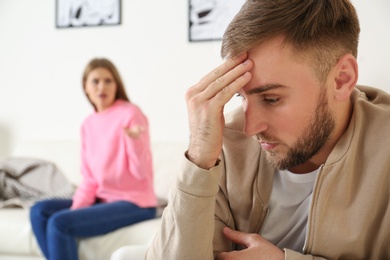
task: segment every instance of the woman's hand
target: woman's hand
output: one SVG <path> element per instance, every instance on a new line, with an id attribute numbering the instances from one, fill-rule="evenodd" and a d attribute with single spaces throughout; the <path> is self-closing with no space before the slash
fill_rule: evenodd
<path id="1" fill-rule="evenodd" d="M 130 128 L 124 128 L 125 133 L 131 138 L 138 139 L 141 134 L 145 132 L 145 128 L 143 126 L 137 125 L 135 126 L 134 126 Z"/>

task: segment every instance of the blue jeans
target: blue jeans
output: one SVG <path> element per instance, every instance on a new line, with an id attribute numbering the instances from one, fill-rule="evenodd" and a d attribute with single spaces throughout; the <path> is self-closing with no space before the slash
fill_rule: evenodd
<path id="1" fill-rule="evenodd" d="M 69 209 L 73 200 L 61 199 L 51 199 L 38 202 L 31 208 L 30 217 L 32 228 L 42 252 L 47 259 L 52 260 L 78 260 L 77 241 L 78 238 L 90 237 L 104 234 L 129 225 L 145 220 L 154 218 L 156 214 L 156 208 L 141 208 L 134 204 L 126 201 L 121 201 L 109 203 L 97 203 L 89 207 L 73 210 Z"/>

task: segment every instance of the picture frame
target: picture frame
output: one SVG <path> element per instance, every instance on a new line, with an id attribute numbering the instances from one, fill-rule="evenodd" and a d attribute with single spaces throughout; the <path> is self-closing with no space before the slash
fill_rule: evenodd
<path id="1" fill-rule="evenodd" d="M 216 41 L 221 40 L 226 29 L 229 24 L 241 8 L 245 1 L 246 0 L 189 0 L 189 42 L 210 41 Z"/>
<path id="2" fill-rule="evenodd" d="M 100 26 L 104 26 L 121 25 L 121 0 L 56 0 L 56 16 L 55 20 L 56 28 L 74 28 L 81 27 Z"/>

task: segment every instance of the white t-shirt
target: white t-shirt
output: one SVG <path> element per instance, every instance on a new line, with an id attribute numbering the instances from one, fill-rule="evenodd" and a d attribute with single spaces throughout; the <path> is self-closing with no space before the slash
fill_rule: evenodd
<path id="1" fill-rule="evenodd" d="M 295 174 L 286 170 L 282 170 L 277 172 L 274 177 L 272 193 L 271 194 L 269 206 L 269 212 L 264 224 L 260 233 L 263 237 L 281 249 L 286 248 L 297 251 L 302 252 L 305 241 L 307 221 L 309 208 L 314 184 L 318 170 L 305 174 Z"/>

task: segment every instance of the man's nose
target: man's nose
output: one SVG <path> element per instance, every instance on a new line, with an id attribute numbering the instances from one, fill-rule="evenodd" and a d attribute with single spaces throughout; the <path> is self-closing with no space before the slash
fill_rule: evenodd
<path id="1" fill-rule="evenodd" d="M 247 107 L 244 107 L 245 116 L 245 120 L 244 133 L 248 136 L 253 136 L 259 133 L 261 133 L 267 130 L 268 128 L 267 117 L 265 111 L 263 111 L 258 107 L 255 108 L 250 106 L 245 106 Z"/>

